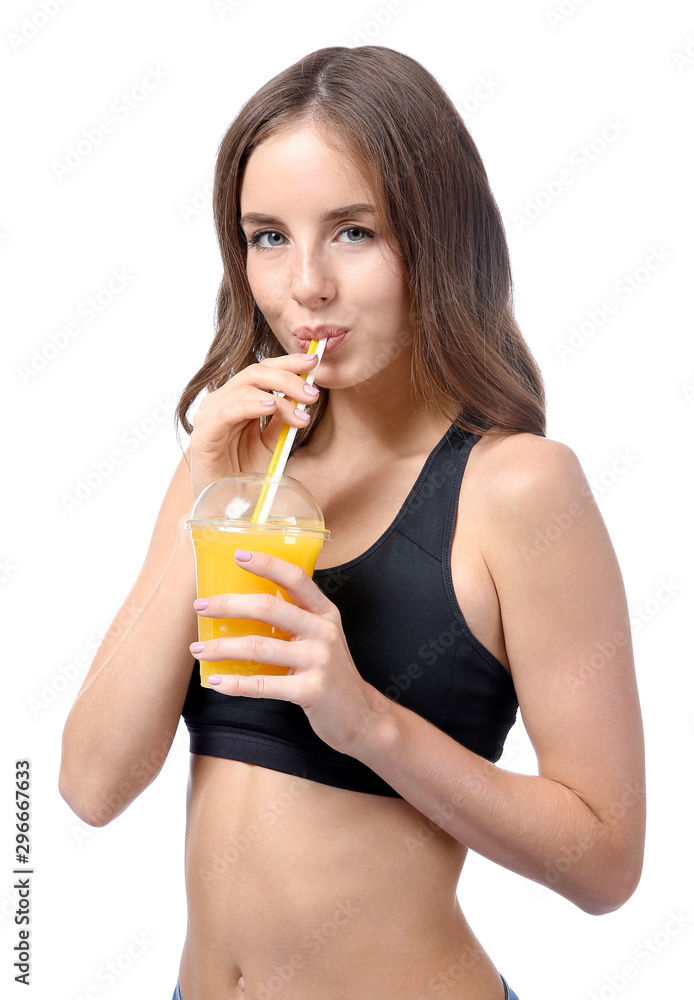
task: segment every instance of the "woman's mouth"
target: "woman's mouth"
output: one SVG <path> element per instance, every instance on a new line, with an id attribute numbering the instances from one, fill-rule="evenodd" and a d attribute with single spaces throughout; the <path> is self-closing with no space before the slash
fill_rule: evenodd
<path id="1" fill-rule="evenodd" d="M 299 348 L 306 352 L 312 339 L 318 340 L 326 339 L 325 354 L 333 353 L 341 346 L 349 332 L 347 328 L 334 326 L 330 327 L 326 326 L 321 328 L 301 328 L 294 331 L 293 337 Z"/>

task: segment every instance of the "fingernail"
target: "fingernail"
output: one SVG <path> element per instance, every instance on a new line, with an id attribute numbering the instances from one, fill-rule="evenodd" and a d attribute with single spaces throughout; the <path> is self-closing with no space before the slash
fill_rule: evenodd
<path id="1" fill-rule="evenodd" d="M 223 678 L 219 675 L 210 675 L 208 678 L 209 683 L 215 685 L 219 684 Z"/>
<path id="2" fill-rule="evenodd" d="M 276 400 L 272 399 L 273 400 L 262 400 L 261 405 L 268 407 L 272 407 L 276 404 Z"/>
<path id="3" fill-rule="evenodd" d="M 304 359 L 309 361 L 314 359 L 317 355 L 314 353 L 312 354 L 307 354 L 303 355 Z"/>
<path id="4" fill-rule="evenodd" d="M 252 553 L 246 550 L 240 549 L 235 550 L 235 558 L 240 562 L 246 562 L 250 561 L 252 557 Z"/>
<path id="5" fill-rule="evenodd" d="M 208 607 L 209 603 L 209 599 L 196 599 L 194 602 L 194 608 L 196 611 L 200 611 L 204 610 Z"/>
<path id="6" fill-rule="evenodd" d="M 319 389 L 313 385 L 305 385 L 305 392 L 310 395 L 315 396 L 319 394 Z"/>
<path id="7" fill-rule="evenodd" d="M 204 650 L 204 642 L 193 642 L 189 648 L 191 653 L 197 654 Z"/>
<path id="8" fill-rule="evenodd" d="M 306 422 L 310 419 L 310 415 L 304 411 L 300 410 L 301 409 L 296 408 L 294 412 L 296 416 L 297 416 L 301 419 Z"/>

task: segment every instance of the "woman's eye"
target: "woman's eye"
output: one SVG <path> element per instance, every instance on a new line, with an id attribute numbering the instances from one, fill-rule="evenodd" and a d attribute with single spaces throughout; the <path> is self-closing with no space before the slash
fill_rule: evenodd
<path id="1" fill-rule="evenodd" d="M 260 231 L 253 236 L 248 242 L 248 246 L 255 246 L 261 249 L 268 249 L 266 248 L 281 246 L 281 242 L 275 242 L 284 240 L 284 236 L 278 232 L 267 230 L 265 231 Z M 268 243 L 260 242 L 266 238 L 268 238 Z"/>
<path id="2" fill-rule="evenodd" d="M 364 242 L 369 238 L 373 236 L 368 230 L 360 227 L 350 227 L 341 231 L 339 235 L 347 235 L 348 239 L 341 241 L 344 242 L 351 242 L 355 243 Z"/>
<path id="3" fill-rule="evenodd" d="M 280 247 L 284 246 L 285 236 L 277 231 L 265 230 L 258 232 L 247 241 L 247 245 L 261 250 Z M 368 230 L 361 227 L 348 227 L 338 232 L 338 242 L 345 243 L 359 244 L 373 238 L 374 234 Z"/>

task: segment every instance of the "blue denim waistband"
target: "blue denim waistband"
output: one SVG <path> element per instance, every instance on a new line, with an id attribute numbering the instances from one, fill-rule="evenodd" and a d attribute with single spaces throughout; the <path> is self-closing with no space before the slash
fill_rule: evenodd
<path id="1" fill-rule="evenodd" d="M 519 1000 L 517 994 L 511 989 L 506 981 L 503 976 L 501 976 L 502 982 L 504 986 L 505 992 L 505 1000 Z M 176 1000 L 181 1000 L 179 993 L 179 996 L 174 999 Z"/>

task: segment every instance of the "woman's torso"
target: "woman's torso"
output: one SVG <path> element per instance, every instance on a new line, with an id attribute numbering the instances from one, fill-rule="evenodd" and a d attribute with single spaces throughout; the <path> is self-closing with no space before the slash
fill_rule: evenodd
<path id="1" fill-rule="evenodd" d="M 466 850 L 404 800 L 338 788 L 234 760 L 192 754 L 188 801 L 186 876 L 189 922 L 180 975 L 182 1000 L 219 1000 L 245 996 L 238 984 L 241 976 L 247 1000 L 326 1000 L 353 1000 L 371 994 L 382 1000 L 416 1000 L 444 995 L 453 1000 L 504 1000 L 500 977 L 465 921 L 455 894 Z M 378 473 L 363 474 L 342 464 L 332 470 L 301 452 L 291 458 L 287 473 L 301 480 L 317 497 L 331 531 L 331 542 L 324 547 L 316 568 L 343 564 L 366 550 L 394 519 L 431 450 L 380 464 Z M 474 636 L 507 666 L 496 593 L 479 549 L 484 518 L 478 481 L 485 474 L 486 439 L 473 446 L 463 481 L 451 559 L 454 592 Z"/>

